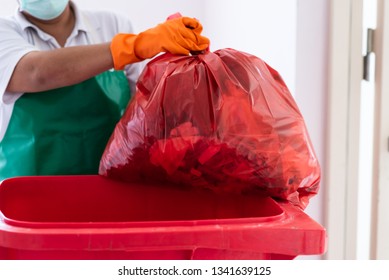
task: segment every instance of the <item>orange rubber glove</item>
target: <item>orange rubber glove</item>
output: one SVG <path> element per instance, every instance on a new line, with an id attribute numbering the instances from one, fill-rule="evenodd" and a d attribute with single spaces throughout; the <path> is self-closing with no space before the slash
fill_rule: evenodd
<path id="1" fill-rule="evenodd" d="M 179 17 L 165 22 L 143 32 L 137 35 L 133 34 L 119 34 L 114 37 L 111 43 L 111 51 L 114 63 L 114 68 L 118 70 L 123 69 L 125 65 L 143 60 L 144 59 L 151 58 L 161 52 L 169 52 L 173 54 L 188 55 L 192 51 L 202 51 L 208 48 L 209 44 L 209 39 L 201 35 L 202 30 L 202 26 L 198 20 L 186 17 Z"/>

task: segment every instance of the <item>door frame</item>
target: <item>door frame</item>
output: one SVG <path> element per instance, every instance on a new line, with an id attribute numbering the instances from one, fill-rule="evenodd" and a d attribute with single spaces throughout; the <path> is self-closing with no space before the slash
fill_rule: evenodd
<path id="1" fill-rule="evenodd" d="M 363 0 L 330 0 L 329 75 L 329 87 L 327 103 L 327 122 L 325 180 L 325 225 L 328 237 L 328 250 L 325 256 L 326 259 L 357 259 L 358 184 L 359 164 L 359 148 L 361 85 L 363 70 L 362 50 Z"/>
<path id="2" fill-rule="evenodd" d="M 375 117 L 373 157 L 373 182 L 372 205 L 372 221 L 371 244 L 371 259 L 389 259 L 389 243 L 388 239 L 389 233 L 389 112 L 388 108 L 389 102 L 389 20 L 389 4 L 387 0 L 378 0 L 377 5 L 377 26 L 374 36 L 374 51 L 376 55 L 375 84 L 376 91 L 375 94 Z"/>

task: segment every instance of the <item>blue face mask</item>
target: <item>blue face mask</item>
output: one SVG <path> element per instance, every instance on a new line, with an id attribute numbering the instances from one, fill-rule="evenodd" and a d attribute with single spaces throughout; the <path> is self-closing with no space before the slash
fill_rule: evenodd
<path id="1" fill-rule="evenodd" d="M 69 1 L 70 0 L 20 0 L 20 10 L 26 12 L 36 18 L 43 20 L 50 20 L 55 18 L 59 16 L 65 9 Z"/>

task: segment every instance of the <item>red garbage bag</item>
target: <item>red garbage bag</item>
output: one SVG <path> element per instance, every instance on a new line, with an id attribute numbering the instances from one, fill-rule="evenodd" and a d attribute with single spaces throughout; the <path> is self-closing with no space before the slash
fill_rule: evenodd
<path id="1" fill-rule="evenodd" d="M 214 52 L 190 56 L 162 55 L 149 62 L 141 75 L 137 84 L 137 91 L 111 136 L 101 160 L 99 173 L 110 178 L 128 181 L 149 181 L 174 183 L 184 187 L 207 188 L 219 192 L 261 192 L 272 197 L 288 200 L 304 209 L 307 205 L 311 196 L 318 192 L 320 177 L 320 168 L 311 143 L 303 118 L 291 94 L 279 74 L 260 59 L 252 55 L 231 49 L 222 49 Z"/>

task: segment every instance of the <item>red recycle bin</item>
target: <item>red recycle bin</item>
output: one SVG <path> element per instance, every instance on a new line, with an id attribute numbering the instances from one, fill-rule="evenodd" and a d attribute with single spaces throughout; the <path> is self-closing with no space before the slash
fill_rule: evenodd
<path id="1" fill-rule="evenodd" d="M 300 209 L 287 202 L 276 201 L 271 198 L 258 195 L 250 195 L 216 194 L 210 191 L 181 189 L 176 187 L 122 183 L 96 175 L 85 176 L 53 176 L 19 177 L 3 180 L 0 185 L 0 259 L 136 259 L 140 260 L 155 259 L 292 259 L 300 255 L 313 255 L 324 254 L 326 247 L 326 230 Z"/>

